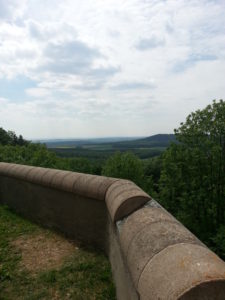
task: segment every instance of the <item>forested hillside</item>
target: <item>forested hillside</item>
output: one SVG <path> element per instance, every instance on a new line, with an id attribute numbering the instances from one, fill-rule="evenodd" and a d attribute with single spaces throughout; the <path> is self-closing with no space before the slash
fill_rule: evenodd
<path id="1" fill-rule="evenodd" d="M 160 134 L 152 136 L 146 138 L 121 141 L 113 142 L 112 140 L 109 144 L 109 139 L 104 139 L 104 143 L 100 138 L 97 143 L 95 139 L 74 141 L 70 140 L 50 142 L 45 143 L 47 147 L 61 157 L 83 157 L 92 159 L 96 160 L 100 160 L 107 159 L 118 151 L 123 152 L 129 151 L 133 153 L 142 159 L 146 159 L 158 156 L 169 146 L 171 142 L 176 142 L 175 134 Z"/>
<path id="2" fill-rule="evenodd" d="M 113 147 L 116 148 L 122 148 L 126 149 L 135 148 L 144 148 L 163 147 L 167 147 L 169 146 L 171 142 L 175 142 L 176 140 L 176 138 L 174 134 L 159 134 L 151 136 L 142 139 L 132 140 L 134 141 L 129 141 L 117 142 L 113 144 Z"/>

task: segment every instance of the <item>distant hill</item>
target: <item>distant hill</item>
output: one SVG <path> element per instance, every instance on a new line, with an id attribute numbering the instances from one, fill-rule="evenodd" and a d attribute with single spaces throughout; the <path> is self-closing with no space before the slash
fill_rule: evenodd
<path id="1" fill-rule="evenodd" d="M 175 135 L 173 134 L 158 134 L 144 138 L 140 139 L 138 139 L 139 142 L 142 141 L 154 142 L 165 143 L 170 143 L 172 141 L 176 141 Z"/>
<path id="2" fill-rule="evenodd" d="M 69 147 L 69 148 L 74 147 L 81 147 L 85 145 L 92 145 L 105 144 L 109 144 L 117 142 L 126 141 L 136 140 L 138 138 L 136 137 L 109 137 L 105 138 L 100 138 L 80 139 L 51 139 L 35 140 L 32 142 L 38 142 L 46 144 L 46 145 L 48 148 L 52 148 Z"/>
<path id="3" fill-rule="evenodd" d="M 172 142 L 176 141 L 174 134 L 159 134 L 143 138 L 131 137 L 123 137 L 101 138 L 79 139 L 50 139 L 34 141 L 32 142 L 38 142 L 46 144 L 47 148 L 67 147 L 71 148 L 72 147 L 93 146 L 98 146 L 98 147 L 102 145 L 107 146 L 107 145 L 113 148 L 143 148 L 162 147 L 166 147 Z"/>
<path id="4" fill-rule="evenodd" d="M 127 141 L 117 142 L 112 144 L 113 148 L 120 148 L 118 149 L 125 148 L 145 148 L 164 147 L 168 147 L 171 142 L 175 142 L 176 140 L 175 135 L 173 134 L 158 134 L 156 135 L 155 135 L 144 138 L 131 141 Z"/>

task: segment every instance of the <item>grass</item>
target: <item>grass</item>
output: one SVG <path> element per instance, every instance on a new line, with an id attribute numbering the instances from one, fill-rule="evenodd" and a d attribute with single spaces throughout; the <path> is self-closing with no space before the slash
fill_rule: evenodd
<path id="1" fill-rule="evenodd" d="M 54 241 L 54 245 L 58 243 L 62 240 L 62 243 L 68 244 L 69 242 L 54 233 L 44 229 L 25 220 L 13 213 L 6 206 L 0 206 L 0 300 L 21 299 L 25 300 L 56 299 L 70 299 L 89 300 L 87 299 L 111 300 L 115 299 L 115 292 L 112 280 L 110 265 L 106 257 L 101 253 L 91 252 L 85 249 L 80 248 L 75 245 L 70 243 L 72 250 L 61 258 L 60 263 L 54 264 L 49 267 L 47 262 L 44 269 L 33 268 L 37 271 L 32 271 L 32 263 L 30 263 L 29 268 L 26 265 L 25 254 L 29 257 L 29 251 L 31 256 L 37 256 L 37 264 L 41 264 L 44 248 L 48 248 L 47 243 Z M 43 252 L 38 252 L 37 245 L 34 245 L 34 239 L 38 240 L 41 236 L 42 240 L 41 248 Z M 48 253 L 49 259 L 54 258 L 54 254 Z M 55 249 L 55 253 L 59 252 L 61 248 Z M 20 241 L 20 247 L 16 246 L 18 241 Z M 46 245 L 43 245 L 43 240 Z M 26 253 L 23 252 L 26 248 Z"/>

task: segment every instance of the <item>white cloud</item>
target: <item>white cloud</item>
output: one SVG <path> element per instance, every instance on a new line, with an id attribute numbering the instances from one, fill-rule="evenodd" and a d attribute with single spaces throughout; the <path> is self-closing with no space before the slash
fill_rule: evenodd
<path id="1" fill-rule="evenodd" d="M 10 21 L 15 20 L 22 15 L 26 5 L 26 0 L 19 0 L 21 1 L 15 0 L 0 0 L 0 22 L 3 21 Z"/>
<path id="2" fill-rule="evenodd" d="M 162 38 L 155 36 L 151 36 L 153 37 L 140 39 L 136 45 L 136 47 L 137 49 L 142 51 L 147 50 L 154 48 L 155 48 L 166 45 L 165 44 L 165 40 Z"/>
<path id="3" fill-rule="evenodd" d="M 126 0 L 122 1 L 116 0 L 79 1 L 67 0 L 59 2 L 52 1 L 0 0 L 0 113 L 1 126 L 14 130 L 30 138 L 41 137 L 117 135 L 148 135 L 160 132 L 172 132 L 190 111 L 206 106 L 213 98 L 225 98 L 223 77 L 225 66 L 225 19 L 223 15 L 225 8 L 225 1 L 198 0 L 171 0 Z M 8 87 L 13 89 L 13 84 L 19 76 L 30 79 L 33 85 L 24 87 L 24 102 L 21 98 L 21 90 L 16 100 L 16 93 L 18 86 L 14 85 L 13 98 L 6 97 L 7 91 L 1 92 L 1 86 L 7 78 L 13 83 Z"/>
<path id="4" fill-rule="evenodd" d="M 30 88 L 25 90 L 27 91 L 25 91 L 28 96 L 31 96 L 35 98 L 39 98 L 49 96 L 51 95 L 51 90 L 49 89 L 41 88 L 37 87 L 39 88 Z"/>

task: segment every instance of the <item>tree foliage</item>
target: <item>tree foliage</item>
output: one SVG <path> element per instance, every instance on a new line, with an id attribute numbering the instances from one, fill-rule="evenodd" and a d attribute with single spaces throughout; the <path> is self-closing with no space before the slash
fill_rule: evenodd
<path id="1" fill-rule="evenodd" d="M 181 123 L 181 126 L 175 130 L 176 139 L 179 143 L 171 145 L 163 155 L 163 165 L 160 180 L 160 197 L 162 204 L 174 214 L 187 226 L 196 234 L 208 244 L 216 248 L 221 256 L 225 252 L 225 248 L 221 249 L 218 244 L 218 241 L 224 240 L 223 244 L 225 244 L 225 232 L 222 232 L 220 228 L 224 228 L 225 222 L 225 102 L 221 100 L 217 102 L 215 101 L 204 109 L 191 113 L 187 118 L 185 123 Z"/>
<path id="2" fill-rule="evenodd" d="M 23 139 L 22 135 L 17 136 L 14 131 L 7 131 L 0 127 L 0 145 L 13 145 L 13 146 L 17 145 L 21 146 L 23 145 L 27 145 L 29 142 Z"/>
<path id="3" fill-rule="evenodd" d="M 118 178 L 126 179 L 134 181 L 134 182 L 140 186 L 142 186 L 144 177 L 144 171 L 143 166 L 139 158 L 134 155 L 133 153 L 129 152 L 122 153 L 118 152 L 117 152 L 107 160 L 104 166 L 102 171 L 102 175 Z"/>

